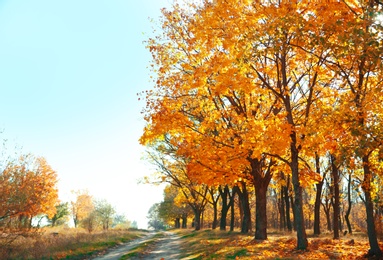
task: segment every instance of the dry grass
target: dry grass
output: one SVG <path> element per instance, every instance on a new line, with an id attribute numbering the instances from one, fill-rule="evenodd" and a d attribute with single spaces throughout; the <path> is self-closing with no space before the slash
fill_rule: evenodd
<path id="1" fill-rule="evenodd" d="M 141 231 L 115 230 L 111 230 L 107 232 L 95 232 L 91 234 L 81 229 L 73 229 L 69 228 L 65 229 L 51 229 L 50 228 L 41 230 L 41 232 L 35 232 L 27 235 L 19 236 L 11 244 L 0 247 L 0 259 L 60 259 L 64 258 L 71 259 L 83 259 L 87 257 L 93 256 L 98 254 L 106 249 L 139 237 L 143 236 L 145 232 Z"/>
<path id="2" fill-rule="evenodd" d="M 241 234 L 237 232 L 225 232 L 208 230 L 195 232 L 195 231 L 182 231 L 177 231 L 182 237 L 182 244 L 183 259 L 363 259 L 369 248 L 368 241 L 365 235 L 346 236 L 334 241 L 329 233 L 316 238 L 309 238 L 309 247 L 307 251 L 296 250 L 296 241 L 295 234 L 283 233 L 276 232 L 269 234 L 268 240 L 264 241 L 257 241 L 253 239 L 253 236 Z"/>

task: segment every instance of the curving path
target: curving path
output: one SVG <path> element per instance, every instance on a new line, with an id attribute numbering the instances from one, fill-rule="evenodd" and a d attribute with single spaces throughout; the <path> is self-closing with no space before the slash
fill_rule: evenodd
<path id="1" fill-rule="evenodd" d="M 165 232 L 165 236 L 163 238 L 159 238 L 157 242 L 155 243 L 154 248 L 143 257 L 139 258 L 140 259 L 158 259 L 158 260 L 162 259 L 166 260 L 175 259 L 181 259 L 180 244 L 180 236 L 176 235 L 175 233 L 169 232 Z"/>
<path id="2" fill-rule="evenodd" d="M 144 243 L 149 240 L 153 237 L 155 233 L 149 233 L 148 235 L 142 238 L 136 239 L 131 241 L 116 248 L 111 249 L 105 254 L 103 255 L 92 259 L 94 260 L 119 260 L 123 255 L 127 253 L 139 244 Z"/>
<path id="3" fill-rule="evenodd" d="M 143 256 L 131 258 L 129 259 L 162 259 L 166 260 L 175 259 L 181 259 L 180 246 L 180 236 L 179 236 L 172 232 L 164 232 L 164 237 L 158 238 L 156 242 L 150 247 L 148 252 Z M 93 258 L 93 260 L 119 260 L 122 256 L 126 254 L 135 247 L 142 243 L 149 241 L 153 237 L 155 233 L 151 233 L 146 236 L 142 238 L 131 241 L 119 247 L 110 250 L 104 255 Z"/>

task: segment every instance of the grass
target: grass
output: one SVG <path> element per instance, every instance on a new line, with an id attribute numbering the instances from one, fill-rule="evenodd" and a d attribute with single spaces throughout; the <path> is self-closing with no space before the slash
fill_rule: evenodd
<path id="1" fill-rule="evenodd" d="M 302 251 L 295 249 L 296 243 L 296 233 L 287 233 L 276 231 L 269 232 L 269 238 L 265 241 L 254 240 L 252 234 L 241 234 L 237 232 L 229 232 L 214 230 L 195 231 L 191 230 L 176 230 L 180 241 L 180 259 L 302 259 L 362 259 L 369 249 L 368 239 L 364 233 L 359 233 L 344 236 L 338 240 L 332 239 L 332 234 L 323 234 L 318 237 L 309 237 L 309 245 L 308 250 Z M 109 248 L 147 235 L 146 231 L 124 231 L 112 230 L 108 232 L 101 232 L 90 234 L 80 229 L 66 229 L 58 231 L 58 235 L 54 235 L 50 228 L 41 233 L 35 233 L 28 236 L 21 236 L 9 247 L 0 247 L 0 259 L 83 259 L 93 257 Z M 161 232 L 139 244 L 123 257 L 123 259 L 142 258 L 155 247 L 160 239 L 166 236 Z"/>
<path id="2" fill-rule="evenodd" d="M 88 258 L 103 252 L 107 249 L 140 237 L 144 236 L 146 232 L 142 231 L 116 230 L 111 230 L 107 232 L 95 232 L 90 234 L 84 230 L 80 229 L 72 229 L 68 228 L 58 230 L 49 228 L 42 230 L 42 232 L 36 233 L 26 236 L 19 236 L 13 243 L 6 246 L 0 246 L 0 259 L 74 259 L 72 260 Z"/>

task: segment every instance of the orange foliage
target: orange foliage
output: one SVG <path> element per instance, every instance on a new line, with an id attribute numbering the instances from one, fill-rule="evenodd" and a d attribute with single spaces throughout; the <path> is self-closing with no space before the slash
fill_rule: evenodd
<path id="1" fill-rule="evenodd" d="M 55 207 L 58 201 L 58 191 L 56 187 L 57 181 L 57 175 L 43 157 L 36 158 L 31 155 L 21 157 L 18 161 L 9 163 L 0 175 L 0 220 L 22 216 L 32 217 L 41 214 L 47 214 L 50 218 L 54 215 L 56 210 Z"/>

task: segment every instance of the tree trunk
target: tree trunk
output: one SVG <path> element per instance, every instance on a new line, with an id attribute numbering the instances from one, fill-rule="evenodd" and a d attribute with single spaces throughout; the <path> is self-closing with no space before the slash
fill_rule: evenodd
<path id="1" fill-rule="evenodd" d="M 251 217 L 249 201 L 249 195 L 246 187 L 246 183 L 245 182 L 241 182 L 242 187 L 242 191 L 240 190 L 238 190 L 239 198 L 240 198 L 240 202 L 242 209 L 243 217 L 242 215 L 241 229 L 241 233 L 245 233 L 244 234 L 248 233 L 251 225 Z"/>
<path id="2" fill-rule="evenodd" d="M 183 214 L 182 219 L 182 228 L 185 229 L 187 228 L 187 215 L 185 214 Z"/>
<path id="3" fill-rule="evenodd" d="M 235 195 L 237 192 L 238 188 L 239 187 L 235 186 L 232 191 L 232 195 L 230 203 L 231 204 L 230 207 L 231 212 L 230 227 L 230 231 L 234 231 L 235 219 Z"/>
<path id="4" fill-rule="evenodd" d="M 175 228 L 178 229 L 180 228 L 180 219 L 178 216 L 175 220 Z"/>
<path id="5" fill-rule="evenodd" d="M 333 183 L 334 198 L 333 213 L 333 238 L 335 239 L 340 239 L 339 230 L 340 204 L 340 198 L 339 200 L 340 195 L 339 186 L 339 170 L 335 162 L 336 161 L 335 156 L 331 155 L 330 155 L 331 165 L 332 170 L 331 171 Z"/>
<path id="6" fill-rule="evenodd" d="M 289 195 L 290 177 L 291 176 L 287 175 L 287 181 L 286 185 L 283 190 L 284 190 L 284 195 L 286 210 L 285 209 L 286 219 L 287 229 L 290 233 L 292 230 L 292 225 L 290 215 L 290 206 Z"/>
<path id="7" fill-rule="evenodd" d="M 297 232 L 297 249 L 302 250 L 307 249 L 308 245 L 307 235 L 306 234 L 303 207 L 302 186 L 301 188 L 299 179 L 298 156 L 298 150 L 296 146 L 296 134 L 294 131 L 291 135 L 292 140 L 291 147 L 291 160 L 292 178 L 292 182 L 295 196 L 294 203 L 294 208 L 295 216 L 294 216 L 296 224 Z"/>
<path id="8" fill-rule="evenodd" d="M 195 217 L 194 218 L 194 227 L 196 231 L 200 230 L 201 228 L 201 213 L 202 213 L 198 206 L 196 207 L 193 208 L 193 209 Z"/>
<path id="9" fill-rule="evenodd" d="M 281 184 L 280 197 L 278 200 L 280 217 L 279 229 L 282 230 L 284 230 L 286 227 L 285 208 L 284 201 L 285 203 L 283 189 L 284 185 L 283 187 Z"/>
<path id="10" fill-rule="evenodd" d="M 267 216 L 266 212 L 267 204 L 267 188 L 268 184 L 269 183 L 260 185 L 260 183 L 258 183 L 258 185 L 255 190 L 256 196 L 256 222 L 255 239 L 260 240 L 267 240 Z"/>
<path id="11" fill-rule="evenodd" d="M 292 208 L 293 216 L 293 228 L 295 232 L 297 230 L 296 219 L 295 212 L 294 208 L 295 208 L 294 202 L 294 198 L 292 194 L 289 195 L 291 196 L 289 196 Z"/>
<path id="12" fill-rule="evenodd" d="M 218 221 L 217 217 L 218 213 L 217 215 L 218 210 L 217 207 L 217 203 L 216 201 L 213 205 L 213 217 L 212 228 L 213 230 L 216 229 Z"/>
<path id="13" fill-rule="evenodd" d="M 219 190 L 221 198 L 221 205 L 222 203 L 221 209 L 220 228 L 220 230 L 226 230 L 226 226 L 227 214 L 230 208 L 231 202 L 232 200 L 230 196 L 229 203 L 227 198 L 229 195 L 229 188 L 227 184 L 223 190 L 221 189 L 223 188 L 219 187 Z"/>
<path id="14" fill-rule="evenodd" d="M 266 240 L 267 238 L 267 189 L 271 179 L 272 175 L 270 170 L 273 163 L 271 159 L 267 168 L 263 169 L 264 161 L 256 159 L 249 157 L 248 160 L 251 165 L 251 174 L 253 177 L 253 184 L 255 187 L 256 204 L 255 215 L 255 239 L 260 240 Z M 251 218 L 249 224 L 251 227 Z M 248 209 L 250 214 L 250 207 L 249 209 Z"/>
<path id="15" fill-rule="evenodd" d="M 365 155 L 363 158 L 363 162 L 364 178 L 362 186 L 365 196 L 366 209 L 367 221 L 367 226 L 368 236 L 370 248 L 368 252 L 368 256 L 375 256 L 379 258 L 382 257 L 382 252 L 379 246 L 375 227 L 373 207 L 373 203 L 371 195 L 371 191 L 372 173 L 370 172 L 369 159 L 369 155 Z"/>
<path id="16" fill-rule="evenodd" d="M 323 176 L 321 181 L 320 182 L 316 184 L 316 196 L 314 208 L 314 235 L 319 236 L 321 232 L 320 231 L 320 209 L 322 193 L 322 190 L 324 182 L 325 176 Z M 316 153 L 315 157 L 316 167 L 316 173 L 320 175 L 321 174 L 320 167 L 320 162 L 319 157 Z"/>
<path id="17" fill-rule="evenodd" d="M 345 215 L 345 219 L 347 226 L 349 235 L 350 234 L 352 234 L 352 227 L 349 218 L 351 211 L 352 206 L 351 189 L 351 181 L 352 181 L 351 177 L 351 173 L 350 171 L 347 187 L 347 193 L 348 207 Z"/>

